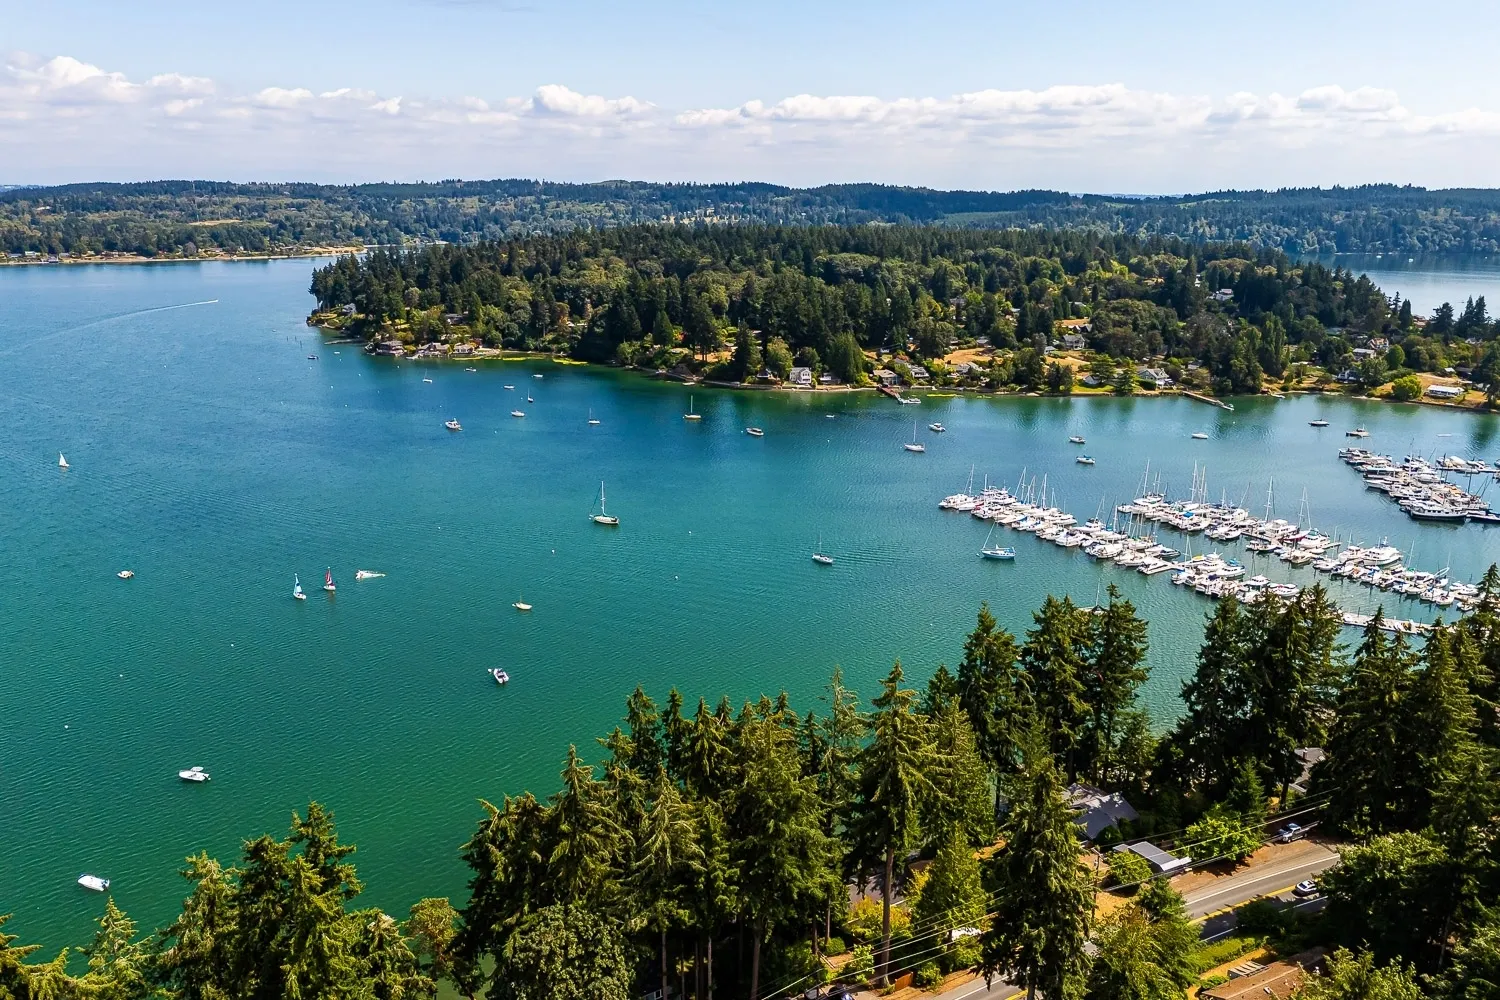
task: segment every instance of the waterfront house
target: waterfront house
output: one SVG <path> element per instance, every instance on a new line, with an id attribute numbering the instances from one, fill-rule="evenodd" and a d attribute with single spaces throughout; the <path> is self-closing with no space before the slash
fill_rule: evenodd
<path id="1" fill-rule="evenodd" d="M 1168 388 L 1175 384 L 1163 368 L 1141 367 L 1137 369 L 1137 377 L 1141 380 L 1155 383 L 1158 388 Z"/>
<path id="2" fill-rule="evenodd" d="M 1145 841 L 1136 843 L 1117 845 L 1114 849 L 1115 853 L 1129 852 L 1137 855 L 1146 861 L 1154 874 L 1169 874 L 1184 870 L 1191 864 L 1191 858 L 1185 857 L 1179 858 Z"/>
<path id="3" fill-rule="evenodd" d="M 1461 397 L 1465 391 L 1464 387 L 1439 384 L 1435 384 L 1427 387 L 1424 394 L 1431 398 L 1439 400 L 1449 400 Z"/>
<path id="4" fill-rule="evenodd" d="M 356 308 L 353 303 L 346 303 L 339 308 L 340 314 L 347 317 L 351 317 L 355 314 Z"/>
<path id="5" fill-rule="evenodd" d="M 1068 787 L 1067 796 L 1069 807 L 1076 811 L 1075 821 L 1080 827 L 1086 839 L 1095 840 L 1104 830 L 1116 826 L 1120 820 L 1138 820 L 1138 813 L 1120 793 L 1108 793 L 1091 786 L 1076 783 Z"/>
<path id="6" fill-rule="evenodd" d="M 875 370 L 872 374 L 877 383 L 882 386 L 892 387 L 898 384 L 899 378 L 895 372 L 884 368 L 880 368 Z"/>
<path id="7" fill-rule="evenodd" d="M 909 369 L 913 381 L 926 381 L 930 379 L 928 371 L 921 365 L 912 364 Z"/>
<path id="8" fill-rule="evenodd" d="M 825 373 L 817 377 L 818 385 L 828 386 L 840 384 L 839 378 L 831 373 Z"/>
<path id="9" fill-rule="evenodd" d="M 804 388 L 811 388 L 813 384 L 813 376 L 811 368 L 805 367 L 792 367 L 786 381 L 788 385 Z"/>

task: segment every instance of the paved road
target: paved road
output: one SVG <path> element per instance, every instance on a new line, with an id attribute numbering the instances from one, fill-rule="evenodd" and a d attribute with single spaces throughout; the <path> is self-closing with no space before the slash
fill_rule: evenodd
<path id="1" fill-rule="evenodd" d="M 1239 874 L 1216 880 L 1212 885 L 1185 895 L 1184 899 L 1189 915 L 1196 919 L 1259 897 L 1275 894 L 1303 880 L 1312 878 L 1337 862 L 1338 854 L 1320 845 L 1308 845 L 1313 849 L 1285 861 L 1252 867 Z"/>

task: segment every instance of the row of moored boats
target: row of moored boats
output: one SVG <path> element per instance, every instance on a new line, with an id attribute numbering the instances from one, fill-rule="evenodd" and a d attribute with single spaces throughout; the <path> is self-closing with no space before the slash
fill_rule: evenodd
<path id="1" fill-rule="evenodd" d="M 1399 462 L 1390 457 L 1353 447 L 1340 450 L 1339 457 L 1361 475 L 1368 489 L 1385 494 L 1412 519 L 1454 523 L 1473 521 L 1484 523 L 1500 523 L 1500 515 L 1495 514 L 1480 496 L 1460 487 L 1446 478 L 1445 473 L 1476 474 L 1492 474 L 1494 470 L 1482 462 L 1472 462 L 1457 456 L 1448 456 L 1433 463 L 1419 456 L 1409 455 Z"/>

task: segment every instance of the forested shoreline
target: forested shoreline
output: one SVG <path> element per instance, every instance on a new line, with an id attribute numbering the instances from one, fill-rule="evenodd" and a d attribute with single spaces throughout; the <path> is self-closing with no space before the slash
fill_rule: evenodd
<path id="1" fill-rule="evenodd" d="M 286 837 L 250 840 L 233 868 L 200 854 L 183 871 L 191 892 L 170 926 L 146 936 L 109 900 L 82 970 L 67 952 L 40 962 L 8 925 L 0 929 L 0 998 L 422 998 L 447 981 L 464 996 L 534 1000 L 625 1000 L 656 988 L 691 997 L 782 997 L 832 979 L 878 986 L 905 972 L 930 986 L 951 971 L 972 968 L 1053 1000 L 1177 1000 L 1213 964 L 1175 889 L 1126 853 L 1093 870 L 1065 794 L 1079 780 L 1126 794 L 1140 816 L 1099 836 L 1099 846 L 1149 837 L 1205 865 L 1235 865 L 1271 838 L 1282 817 L 1314 812 L 1342 842 L 1342 864 L 1324 875 L 1327 910 L 1306 918 L 1255 903 L 1240 918 L 1275 949 L 1338 946 L 1329 975 L 1307 986 L 1311 1000 L 1483 1000 L 1494 997 L 1500 951 L 1500 573 L 1491 567 L 1472 615 L 1433 630 L 1419 650 L 1373 621 L 1352 651 L 1341 643 L 1338 615 L 1319 586 L 1290 601 L 1220 602 L 1208 617 L 1195 671 L 1183 687 L 1184 715 L 1167 730 L 1154 725 L 1135 697 L 1146 676 L 1147 625 L 1113 587 L 1099 608 L 1048 596 L 1021 637 L 1005 631 L 982 606 L 954 671 L 941 664 L 918 686 L 898 661 L 866 702 L 834 672 L 818 708 L 795 709 L 785 694 L 743 703 L 631 693 L 623 720 L 590 751 L 570 746 L 554 795 L 506 795 L 485 808 L 461 854 L 470 872 L 468 900 L 422 899 L 403 921 L 357 904 L 362 886 L 328 811 L 313 803 Z M 1305 746 L 1326 748 L 1304 794 L 1295 790 Z M 1095 904 L 1101 888 L 1123 898 L 1106 913 Z"/>
<path id="2" fill-rule="evenodd" d="M 462 342 L 493 348 L 553 352 L 584 360 L 681 370 L 718 381 L 766 381 L 801 366 L 851 385 L 866 384 L 877 363 L 891 364 L 904 379 L 918 363 L 939 383 L 997 390 L 1070 391 L 1083 372 L 1048 355 L 1053 347 L 1074 343 L 1092 353 L 1094 381 L 1128 393 L 1137 386 L 1137 365 L 1150 362 L 1177 384 L 1206 391 L 1245 393 L 1343 379 L 1369 389 L 1421 372 L 1463 369 L 1485 384 L 1500 380 L 1499 332 L 1482 298 L 1420 318 L 1400 296 L 1388 298 L 1368 278 L 1245 244 L 1203 244 L 1062 230 L 966 230 L 927 226 L 638 226 L 461 246 L 445 245 L 344 257 L 316 271 L 310 287 L 320 309 L 309 321 L 369 340 L 396 340 L 409 349 Z M 949 355 L 964 348 L 983 348 L 960 372 Z"/>
<path id="3" fill-rule="evenodd" d="M 1196 243 L 1241 241 L 1295 255 L 1347 252 L 1494 252 L 1500 248 L 1500 191 L 1489 189 L 1434 190 L 1397 185 L 1217 192 L 1159 197 L 1095 195 L 1048 191 L 951 191 L 869 184 L 793 188 L 761 183 L 684 184 L 622 181 L 574 184 L 515 178 L 511 179 L 346 185 L 169 180 L 137 183 L 88 183 L 0 190 L 0 253 L 190 255 L 202 250 L 241 253 L 286 252 L 300 247 L 444 241 L 459 244 L 645 223 L 745 223 L 786 225 L 933 224 L 962 228 L 1070 229 L 1137 239 L 1174 238 Z"/>

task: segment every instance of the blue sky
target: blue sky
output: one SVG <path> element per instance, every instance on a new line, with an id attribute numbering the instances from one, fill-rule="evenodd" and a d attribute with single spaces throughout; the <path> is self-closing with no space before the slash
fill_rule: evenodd
<path id="1" fill-rule="evenodd" d="M 0 1 L 0 183 L 175 176 L 349 180 L 526 174 L 574 180 L 619 176 L 677 180 L 762 179 L 791 183 L 862 180 L 994 188 L 1029 187 L 1141 192 L 1382 180 L 1440 185 L 1500 184 L 1500 76 L 1491 69 L 1500 13 L 1481 3 L 1154 3 L 762 2 L 755 4 L 565 0 L 373 0 L 363 3 L 56 3 Z"/>

